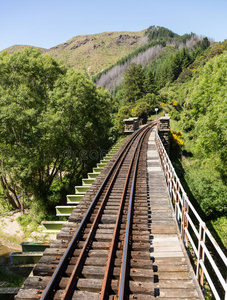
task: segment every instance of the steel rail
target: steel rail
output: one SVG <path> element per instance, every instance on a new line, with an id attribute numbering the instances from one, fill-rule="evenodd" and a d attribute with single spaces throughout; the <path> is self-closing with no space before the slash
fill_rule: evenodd
<path id="1" fill-rule="evenodd" d="M 43 292 L 41 297 L 40 300 L 50 300 L 57 285 L 60 282 L 62 274 L 66 268 L 69 260 L 71 256 L 72 256 L 76 245 L 78 241 L 82 234 L 82 232 L 91 215 L 92 211 L 96 204 L 97 203 L 102 191 L 103 191 L 104 187 L 112 174 L 115 168 L 120 161 L 124 155 L 125 151 L 126 148 L 128 151 L 136 138 L 144 129 L 145 128 L 142 128 L 134 133 L 126 144 L 124 149 L 114 163 L 104 180 L 87 211 L 80 224 L 68 247 L 51 278 L 51 279 L 47 286 Z"/>
<path id="2" fill-rule="evenodd" d="M 120 222 L 123 212 L 124 202 L 127 190 L 134 161 L 135 161 L 136 152 L 137 152 L 141 139 L 143 139 L 143 136 L 141 136 L 139 141 L 137 143 L 136 148 L 133 154 L 127 174 L 122 195 L 121 197 L 120 204 L 118 211 L 117 219 L 115 224 L 114 231 L 109 251 L 104 277 L 100 294 L 99 299 L 99 300 L 103 300 L 106 299 L 107 293 L 108 285 L 110 281 L 111 272 L 111 268 L 113 264 L 115 251 L 116 251 L 116 247 L 118 239 L 117 239 L 119 234 L 120 228 Z M 149 126 L 149 128 L 144 131 L 143 133 L 144 136 L 150 128 Z"/>
<path id="3" fill-rule="evenodd" d="M 132 184 L 130 196 L 130 200 L 128 209 L 127 222 L 125 238 L 124 242 L 123 257 L 121 267 L 119 283 L 118 296 L 118 300 L 124 300 L 125 298 L 125 290 L 126 280 L 128 265 L 129 244 L 129 240 L 130 236 L 132 219 L 133 204 L 135 195 L 135 190 L 136 180 L 139 162 L 141 148 L 142 148 L 143 141 L 149 129 L 148 128 L 140 140 L 139 149 L 137 152 L 135 167 L 134 171 Z"/>
<path id="4" fill-rule="evenodd" d="M 99 207 L 98 211 L 93 222 L 90 230 L 86 240 L 78 258 L 78 259 L 71 275 L 69 281 L 61 298 L 62 300 L 65 299 L 70 299 L 72 295 L 75 288 L 75 282 L 76 278 L 79 274 L 81 271 L 83 265 L 86 258 L 86 254 L 97 229 L 100 219 L 105 207 L 105 205 L 108 199 L 108 195 L 109 195 L 112 188 L 115 180 L 120 169 L 129 150 L 130 149 L 128 149 L 121 158 L 120 163 L 114 173 L 109 184 L 109 186 L 107 190 L 104 195 L 102 202 Z"/>

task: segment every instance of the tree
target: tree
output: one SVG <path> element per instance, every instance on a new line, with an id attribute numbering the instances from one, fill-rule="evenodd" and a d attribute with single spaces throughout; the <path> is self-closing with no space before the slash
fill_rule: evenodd
<path id="1" fill-rule="evenodd" d="M 182 68 L 182 63 L 181 54 L 178 50 L 173 56 L 170 61 L 171 66 L 170 73 L 171 71 L 170 77 L 171 75 L 171 82 L 177 79 L 181 72 Z"/>
<path id="2" fill-rule="evenodd" d="M 147 116 L 151 109 L 151 108 L 147 102 L 145 102 L 139 101 L 135 107 L 133 108 L 132 112 L 132 116 L 141 118 L 142 120 L 142 124 L 146 124 L 147 120 Z"/>
<path id="3" fill-rule="evenodd" d="M 115 120 L 114 124 L 116 129 L 119 134 L 123 134 L 124 130 L 124 121 L 122 120 L 129 118 L 131 115 L 131 108 L 130 110 L 129 106 L 124 106 L 120 108 L 115 118 Z"/>
<path id="4" fill-rule="evenodd" d="M 188 50 L 185 46 L 181 51 L 181 59 L 182 65 L 181 63 L 182 67 L 181 68 L 182 70 L 186 68 L 190 65 L 191 61 L 191 58 Z"/>
<path id="5" fill-rule="evenodd" d="M 155 77 L 158 87 L 158 89 L 160 89 L 164 86 L 169 82 L 172 82 L 172 76 L 171 69 L 171 65 L 169 60 L 165 60 L 162 64 L 160 68 L 156 74 L 156 77 Z"/>
<path id="6" fill-rule="evenodd" d="M 152 70 L 150 70 L 146 72 L 144 82 L 144 91 L 147 93 L 153 94 L 153 93 L 155 94 L 157 87 L 156 88 L 155 78 L 153 73 Z"/>
<path id="7" fill-rule="evenodd" d="M 134 63 L 132 63 L 129 68 L 125 70 L 124 77 L 124 81 L 123 86 L 125 98 L 131 103 L 135 103 L 138 99 L 142 98 L 144 94 L 144 90 L 143 86 L 144 82 L 144 75 L 142 65 Z"/>
<path id="8" fill-rule="evenodd" d="M 187 101 L 185 102 L 183 114 L 181 118 L 182 125 L 185 131 L 190 131 L 190 135 L 193 139 L 193 143 L 190 147 L 194 157 L 194 164 L 188 167 L 189 173 L 186 169 L 187 179 L 194 196 L 200 202 L 203 209 L 207 214 L 221 214 L 226 215 L 227 209 L 226 190 L 227 192 L 227 124 L 226 114 L 227 106 L 226 87 L 227 81 L 227 53 L 221 55 L 213 58 L 208 61 L 205 66 L 201 66 L 198 71 L 199 75 L 195 80 L 191 81 L 191 86 Z"/>
<path id="9" fill-rule="evenodd" d="M 201 41 L 199 45 L 204 52 L 210 45 L 210 42 L 207 37 L 204 37 L 202 41 Z"/>
<path id="10" fill-rule="evenodd" d="M 27 195 L 31 192 L 31 187 L 34 183 L 35 176 L 41 191 L 44 187 L 44 178 L 40 170 L 44 168 L 43 161 L 45 157 L 49 157 L 49 151 L 44 152 L 40 150 L 46 146 L 51 147 L 51 141 L 47 141 L 48 139 L 47 131 L 49 125 L 44 122 L 47 115 L 44 116 L 44 112 L 48 113 L 49 97 L 51 91 L 57 78 L 67 71 L 53 59 L 49 56 L 42 57 L 38 51 L 33 49 L 26 49 L 25 51 L 19 52 L 9 55 L 5 52 L 0 56 L 0 103 L 1 107 L 0 116 L 0 136 L 1 158 L 2 162 L 1 167 L 1 183 L 6 195 L 13 207 L 20 207 L 18 200 L 20 194 Z M 55 167 L 51 170 L 50 161 L 45 171 L 48 173 L 48 180 L 45 185 L 50 185 L 56 173 Z"/>
<path id="11" fill-rule="evenodd" d="M 96 89 L 95 85 L 84 76 L 73 71 L 68 71 L 50 56 L 46 55 L 42 56 L 36 49 L 27 49 L 22 52 L 16 52 L 11 55 L 4 53 L 0 56 L 0 142 L 1 160 L 0 173 L 2 187 L 14 207 L 20 207 L 19 196 L 33 197 L 34 201 L 39 201 L 47 207 L 53 181 L 63 177 L 63 173 L 67 178 L 82 173 L 89 166 L 89 150 L 97 150 L 104 145 L 104 140 L 108 138 L 108 114 L 110 103 L 110 94 L 102 89 Z M 87 153 L 85 159 L 80 155 L 84 149 Z"/>
<path id="12" fill-rule="evenodd" d="M 155 94 L 151 94 L 149 93 L 147 94 L 143 97 L 143 98 L 138 101 L 138 105 L 141 102 L 145 102 L 149 105 L 149 109 L 147 109 L 148 114 L 153 113 L 155 113 L 155 107 L 159 106 L 159 102 L 158 98 Z"/>

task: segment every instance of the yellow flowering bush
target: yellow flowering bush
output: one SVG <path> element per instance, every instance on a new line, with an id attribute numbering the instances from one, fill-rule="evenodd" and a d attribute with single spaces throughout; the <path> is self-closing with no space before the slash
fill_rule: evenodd
<path id="1" fill-rule="evenodd" d="M 178 132 L 171 129 L 170 130 L 170 137 L 171 145 L 174 147 L 178 145 L 179 146 L 183 146 L 184 144 L 184 143 L 181 139 L 183 135 L 183 133 L 182 132 Z"/>

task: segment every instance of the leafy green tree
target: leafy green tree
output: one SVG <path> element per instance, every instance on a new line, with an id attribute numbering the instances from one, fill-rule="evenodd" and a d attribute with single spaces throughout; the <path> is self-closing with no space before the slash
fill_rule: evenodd
<path id="1" fill-rule="evenodd" d="M 108 115 L 110 104 L 110 94 L 102 89 L 96 89 L 95 85 L 84 76 L 73 71 L 68 71 L 50 56 L 46 55 L 42 56 L 39 52 L 33 49 L 27 49 L 22 52 L 16 52 L 11 55 L 4 53 L 0 55 L 0 140 L 1 162 L 0 173 L 1 183 L 10 202 L 15 207 L 20 207 L 19 196 L 32 198 L 47 206 L 54 180 L 59 180 L 66 177 L 71 178 L 82 173 L 89 165 L 89 150 L 99 150 L 104 144 L 104 140 L 108 138 L 108 128 L 109 124 Z M 80 155 L 85 149 L 84 158 Z"/>
<path id="2" fill-rule="evenodd" d="M 124 79 L 123 88 L 125 97 L 129 103 L 135 103 L 138 99 L 142 98 L 144 94 L 144 74 L 143 70 L 142 65 L 134 63 L 133 62 L 125 72 L 124 75 Z"/>
<path id="3" fill-rule="evenodd" d="M 147 117 L 151 110 L 151 109 L 150 105 L 146 102 L 139 101 L 138 103 L 137 101 L 137 105 L 133 108 L 132 112 L 132 116 L 141 118 L 144 125 L 147 121 Z"/>
<path id="4" fill-rule="evenodd" d="M 122 120 L 129 118 L 131 115 L 132 109 L 128 106 L 124 106 L 120 108 L 115 118 L 115 120 L 114 125 L 116 129 L 119 134 L 123 134 L 124 130 L 124 121 Z"/>
<path id="5" fill-rule="evenodd" d="M 201 204 L 205 212 L 209 214 L 215 214 L 213 213 L 224 214 L 227 210 L 226 192 L 227 178 L 227 123 L 226 115 L 227 107 L 226 89 L 227 79 L 227 52 L 221 55 L 210 59 L 205 66 L 199 70 L 200 74 L 196 79 L 191 82 L 191 86 L 181 119 L 182 125 L 185 131 L 190 131 L 190 135 L 193 139 L 193 145 L 192 150 L 195 157 L 198 161 L 196 171 L 190 170 L 187 172 L 188 180 L 196 198 Z"/>
<path id="6" fill-rule="evenodd" d="M 159 106 L 159 102 L 160 102 L 157 96 L 158 95 L 147 93 L 149 94 L 146 94 L 143 98 L 138 101 L 138 105 L 141 102 L 145 103 L 144 102 L 148 104 L 149 108 L 150 109 L 147 109 L 148 114 L 155 113 L 155 107 Z"/>
<path id="7" fill-rule="evenodd" d="M 1 158 L 2 162 L 1 167 L 1 184 L 10 203 L 15 207 L 19 207 L 18 196 L 23 194 L 23 198 L 31 192 L 31 185 L 34 185 L 35 176 L 41 191 L 46 186 L 51 185 L 53 179 L 56 174 L 56 169 L 51 166 L 51 160 L 47 165 L 44 172 L 43 159 L 48 159 L 50 151 L 48 149 L 52 147 L 52 142 L 47 132 L 50 126 L 47 122 L 48 118 L 48 107 L 50 100 L 49 94 L 53 89 L 55 81 L 67 71 L 49 56 L 42 57 L 40 53 L 33 49 L 26 49 L 25 51 L 19 52 L 9 55 L 5 52 L 0 56 L 0 103 L 1 107 L 0 116 L 0 136 Z M 42 152 L 40 148 L 42 144 L 41 148 L 48 147 L 47 152 Z M 48 180 L 45 181 L 45 174 L 48 174 Z"/>

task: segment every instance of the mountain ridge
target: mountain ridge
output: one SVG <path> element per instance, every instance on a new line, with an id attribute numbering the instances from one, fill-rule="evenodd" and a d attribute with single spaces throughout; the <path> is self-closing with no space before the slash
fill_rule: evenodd
<path id="1" fill-rule="evenodd" d="M 164 27 L 157 26 L 153 25 L 148 28 L 141 31 L 110 31 L 99 33 L 89 35 L 89 34 L 75 36 L 65 42 L 52 47 L 48 49 L 37 47 L 32 47 L 37 49 L 43 54 L 49 54 L 69 68 L 73 69 L 87 75 L 91 79 L 95 81 L 97 85 L 100 85 L 111 90 L 122 81 L 122 76 L 116 76 L 112 73 L 118 73 L 119 65 L 125 64 L 124 69 L 131 62 L 142 63 L 143 66 L 146 63 L 162 50 L 161 48 L 166 46 L 168 44 L 172 44 L 174 48 L 178 48 L 181 44 L 188 47 L 187 42 L 197 37 L 195 33 L 179 35 Z M 15 45 L 6 49 L 10 54 L 17 50 L 21 51 L 28 46 L 24 45 Z M 115 83 L 111 85 L 105 83 L 107 75 L 107 70 L 109 75 L 112 72 L 111 79 Z M 114 66 L 115 70 L 111 70 Z M 122 67 L 121 74 L 123 71 Z"/>
<path id="2" fill-rule="evenodd" d="M 69 67 L 86 74 L 90 77 L 96 75 L 116 62 L 141 46 L 147 43 L 147 39 L 145 35 L 146 30 L 136 32 L 126 31 L 106 32 L 89 35 L 88 34 L 75 36 L 65 42 L 52 47 L 48 49 L 25 45 L 14 45 L 3 50 L 9 53 L 12 53 L 16 51 L 23 51 L 24 48 L 31 47 L 38 49 L 42 54 L 46 53 L 51 55 Z"/>

